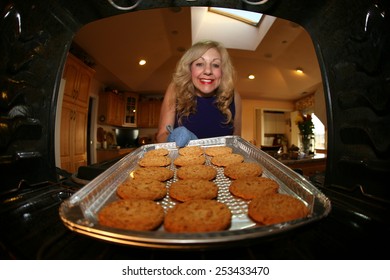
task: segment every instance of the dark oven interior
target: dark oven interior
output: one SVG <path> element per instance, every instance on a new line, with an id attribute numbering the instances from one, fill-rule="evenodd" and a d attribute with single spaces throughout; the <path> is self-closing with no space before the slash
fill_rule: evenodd
<path id="1" fill-rule="evenodd" d="M 117 0 L 118 5 L 129 6 L 139 2 L 132 11 L 116 10 L 108 1 L 42 0 L 15 0 L 1 2 L 0 45 L 0 185 L 1 200 L 0 211 L 0 257 L 22 259 L 110 259 L 217 258 L 230 258 L 234 249 L 234 258 L 303 259 L 381 258 L 390 248 L 388 238 L 390 232 L 389 217 L 390 193 L 388 181 L 390 170 L 390 57 L 389 2 L 382 0 L 334 1 L 330 0 L 316 1 L 292 0 L 288 1 L 270 0 L 261 5 L 254 5 L 252 1 L 139 1 Z M 220 248 L 215 250 L 173 251 L 128 247 L 84 237 L 65 228 L 58 215 L 58 205 L 81 187 L 70 180 L 55 166 L 54 129 L 59 85 L 66 56 L 75 33 L 85 24 L 109 16 L 146 9 L 175 6 L 220 6 L 264 13 L 293 21 L 303 26 L 311 35 L 318 57 L 322 75 L 327 109 L 328 139 L 327 168 L 325 174 L 310 179 L 332 200 L 332 210 L 329 216 L 319 222 L 267 240 L 252 240 L 233 248 Z"/>

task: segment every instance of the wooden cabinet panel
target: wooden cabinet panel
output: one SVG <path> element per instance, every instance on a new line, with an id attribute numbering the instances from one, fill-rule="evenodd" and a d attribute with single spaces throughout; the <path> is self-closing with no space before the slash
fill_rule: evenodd
<path id="1" fill-rule="evenodd" d="M 64 101 L 62 106 L 61 127 L 60 145 L 61 167 L 71 173 L 76 172 L 79 166 L 83 166 L 87 164 L 86 159 L 86 149 L 87 141 L 86 137 L 87 121 L 87 109 L 73 104 L 66 101 Z"/>
<path id="2" fill-rule="evenodd" d="M 63 77 L 66 81 L 66 83 L 64 89 L 64 95 L 63 99 L 66 101 L 72 102 L 75 100 L 77 85 L 77 81 L 79 69 L 79 67 L 75 60 L 73 59 L 71 55 L 69 55 L 65 67 Z"/>
<path id="3" fill-rule="evenodd" d="M 162 101 L 160 100 L 153 100 L 149 101 L 143 101 L 138 103 L 137 110 L 137 126 L 143 128 L 141 127 L 148 128 L 154 128 L 158 127 L 160 114 L 161 110 Z"/>
<path id="4" fill-rule="evenodd" d="M 87 146 L 86 130 L 87 132 L 87 123 L 88 113 L 86 109 L 77 107 L 76 108 L 74 112 L 74 136 L 73 138 L 75 142 L 74 143 L 74 150 L 73 157 L 78 160 L 75 160 L 80 162 L 85 160 Z"/>
<path id="5" fill-rule="evenodd" d="M 124 126 L 125 104 L 124 95 L 120 93 L 104 92 L 99 95 L 99 123 L 102 124 L 117 126 Z"/>
<path id="6" fill-rule="evenodd" d="M 149 127 L 149 102 L 139 102 L 137 109 L 137 116 L 138 114 L 137 121 L 137 126 L 140 127 Z"/>
<path id="7" fill-rule="evenodd" d="M 89 95 L 89 91 L 94 73 L 95 71 L 87 66 L 82 62 L 71 54 L 68 54 L 68 56 L 64 71 L 63 77 L 66 81 L 64 92 L 64 100 L 69 102 L 73 102 L 78 105 L 83 106 L 87 106 L 88 102 Z"/>

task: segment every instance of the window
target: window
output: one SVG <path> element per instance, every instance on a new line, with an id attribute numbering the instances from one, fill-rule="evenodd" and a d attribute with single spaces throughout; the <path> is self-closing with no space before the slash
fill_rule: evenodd
<path id="1" fill-rule="evenodd" d="M 254 26 L 258 26 L 262 17 L 262 14 L 253 12 L 251 12 L 240 10 L 224 8 L 209 7 L 209 11 L 238 20 L 243 22 Z"/>
<path id="2" fill-rule="evenodd" d="M 313 112 L 312 117 L 312 118 L 314 125 L 315 145 L 315 149 L 326 149 L 326 148 L 325 127 L 322 122 L 318 119 L 316 115 Z"/>
<path id="3" fill-rule="evenodd" d="M 325 127 L 324 125 L 318 117 L 314 114 L 312 109 L 308 110 L 306 110 L 302 113 L 306 114 L 310 114 L 312 115 L 312 119 L 314 126 L 315 145 L 315 149 L 320 149 L 325 150 L 326 148 L 326 136 Z"/>

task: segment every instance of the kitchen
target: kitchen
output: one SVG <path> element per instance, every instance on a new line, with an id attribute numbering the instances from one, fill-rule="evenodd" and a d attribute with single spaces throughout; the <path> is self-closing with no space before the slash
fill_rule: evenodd
<path id="1" fill-rule="evenodd" d="M 205 8 L 177 8 L 173 9 L 159 9 L 138 12 L 137 16 L 127 15 L 118 16 L 88 25 L 79 31 L 76 35 L 70 51 L 96 69 L 90 91 L 90 96 L 92 101 L 91 114 L 96 121 L 91 121 L 87 160 L 83 165 L 101 162 L 129 152 L 128 143 L 117 143 L 115 137 L 119 133 L 137 134 L 142 143 L 153 143 L 159 116 L 159 107 L 175 64 L 185 48 L 191 44 L 191 17 L 202 12 L 204 25 L 210 25 L 208 21 L 221 22 L 222 26 L 235 23 L 240 29 L 248 28 L 249 35 L 255 27 L 220 14 L 212 13 Z M 280 152 L 286 154 L 292 145 L 299 146 L 298 135 L 291 112 L 299 110 L 309 110 L 319 116 L 322 122 L 326 124 L 325 101 L 323 97 L 322 83 L 316 55 L 309 35 L 303 28 L 292 22 L 264 15 L 261 24 L 265 29 L 263 38 L 258 38 L 254 45 L 255 50 L 240 49 L 248 46 L 234 46 L 229 50 L 237 66 L 238 77 L 237 88 L 243 99 L 243 118 L 242 137 L 259 147 L 272 145 L 272 139 L 284 135 L 286 142 Z M 273 122 L 270 118 L 263 120 L 263 110 L 277 111 L 286 115 L 283 122 L 280 135 L 268 130 L 274 127 Z M 137 103 L 137 110 L 132 123 L 127 123 L 124 114 L 125 100 L 132 95 Z M 127 36 L 113 36 L 119 30 L 126 26 L 144 26 L 143 32 L 126 30 Z M 237 34 L 230 35 L 225 33 L 221 38 L 228 46 Z M 136 58 L 148 58 L 147 65 L 138 66 Z M 139 46 L 127 42 L 134 37 L 141 38 Z M 170 34 L 164 43 L 159 42 L 162 33 Z M 305 74 L 299 74 L 294 70 L 299 66 L 305 69 Z M 249 72 L 256 74 L 257 79 L 251 80 L 246 77 Z M 158 54 L 150 47 L 159 44 L 161 50 Z M 61 167 L 73 173 L 77 171 L 77 168 L 69 169 L 62 163 Z M 101 133 L 106 133 L 108 149 L 104 147 L 104 137 Z M 323 168 L 315 171 L 323 172 L 326 159 L 322 157 Z M 134 138 L 130 141 L 132 146 L 138 146 Z M 111 116 L 110 110 L 115 114 L 121 116 Z M 197 35 L 201 39 L 208 35 Z M 125 129 L 120 127 L 132 127 L 135 129 Z M 213 33 L 223 33 L 217 30 Z M 327 143 L 323 143 L 324 150 Z"/>
<path id="2" fill-rule="evenodd" d="M 92 119 L 99 120 L 98 109 L 99 94 L 112 85 L 106 81 L 103 86 L 93 78 L 89 95 L 96 108 L 89 110 L 89 100 L 79 100 L 80 92 L 71 92 L 68 97 L 58 96 L 59 92 L 65 93 L 67 84 L 61 81 L 73 37 L 81 28 L 91 22 L 126 13 L 113 8 L 108 1 L 66 1 L 14 0 L 0 3 L 3 13 L 0 28 L 2 39 L 0 55 L 0 78 L 2 82 L 0 130 L 1 136 L 1 170 L 2 185 L 0 209 L 0 259 L 98 259 L 147 260 L 188 259 L 195 260 L 228 259 L 289 259 L 314 260 L 347 259 L 372 260 L 385 259 L 390 247 L 389 205 L 390 197 L 387 185 L 389 170 L 389 89 L 388 85 L 389 69 L 389 6 L 387 2 L 362 0 L 354 1 L 353 5 L 348 0 L 334 1 L 266 1 L 265 5 L 252 5 L 242 1 L 141 1 L 134 14 L 155 8 L 171 8 L 207 5 L 221 6 L 265 13 L 297 22 L 308 30 L 314 43 L 323 83 L 320 87 L 323 92 L 307 88 L 306 93 L 319 92 L 325 100 L 327 136 L 325 177 L 312 178 L 312 183 L 330 199 L 332 208 L 328 216 L 316 222 L 265 238 L 249 238 L 236 243 L 208 248 L 194 248 L 179 250 L 150 247 L 146 248 L 112 242 L 84 235 L 65 227 L 59 215 L 59 207 L 80 189 L 55 162 L 58 155 L 61 121 L 59 110 L 69 115 L 69 119 L 76 120 L 90 111 Z M 273 86 L 280 86 L 279 90 L 270 92 L 271 96 L 258 101 L 249 94 L 243 102 L 243 115 L 246 125 L 242 132 L 243 138 L 259 146 L 263 142 L 255 135 L 256 109 L 265 111 L 294 111 L 296 103 L 271 99 L 282 90 L 284 84 L 280 81 Z M 135 88 L 127 88 L 118 79 L 112 90 L 122 89 L 131 94 L 162 94 L 149 88 L 143 93 Z M 161 79 L 163 73 L 154 68 L 153 81 L 144 84 L 165 89 L 168 79 Z M 73 139 L 90 139 L 85 136 L 73 133 L 75 126 L 86 126 L 85 122 L 68 122 L 69 129 L 64 128 Z M 72 156 L 83 165 L 87 141 L 81 141 L 80 159 L 76 152 Z M 240 93 L 248 94 L 254 93 L 246 89 L 252 81 L 241 78 Z M 97 124 L 91 133 L 96 146 L 98 122 L 90 122 Z M 363 269 L 350 268 L 345 272 L 361 274 Z M 159 42 L 159 47 L 166 48 L 163 35 Z M 65 108 L 56 101 L 64 99 L 68 104 Z M 176 59 L 164 61 L 174 67 Z M 294 179 L 303 180 L 301 175 L 294 173 Z M 81 220 L 81 227 L 91 226 Z M 134 75 L 143 75 L 143 71 L 135 71 Z M 81 212 L 82 208 L 74 207 L 75 212 Z M 296 128 L 291 117 L 291 129 Z M 250 56 L 242 64 L 252 61 Z M 259 76 L 266 78 L 268 71 Z M 250 73 L 242 73 L 245 77 Z"/>

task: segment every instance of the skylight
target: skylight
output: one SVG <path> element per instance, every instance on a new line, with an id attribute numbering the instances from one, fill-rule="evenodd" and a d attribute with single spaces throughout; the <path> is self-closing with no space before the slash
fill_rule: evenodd
<path id="1" fill-rule="evenodd" d="M 258 26 L 262 17 L 262 14 L 258 13 L 245 11 L 241 10 L 224 8 L 210 7 L 209 8 L 209 12 L 213 12 L 218 14 L 232 18 L 243 22 L 254 26 Z"/>
<path id="2" fill-rule="evenodd" d="M 191 22 L 192 42 L 193 44 L 201 40 L 208 40 L 212 39 L 221 42 L 227 48 L 255 51 L 258 46 L 272 25 L 276 18 L 268 15 L 262 15 L 257 13 L 231 9 L 219 9 L 207 7 L 191 7 Z M 257 19 L 250 18 L 244 22 L 242 15 L 244 14 L 249 15 L 256 15 Z M 219 12 L 213 12 L 209 9 L 227 11 L 232 15 L 228 16 L 225 14 L 223 15 Z M 253 23 L 248 23 L 248 21 Z"/>

